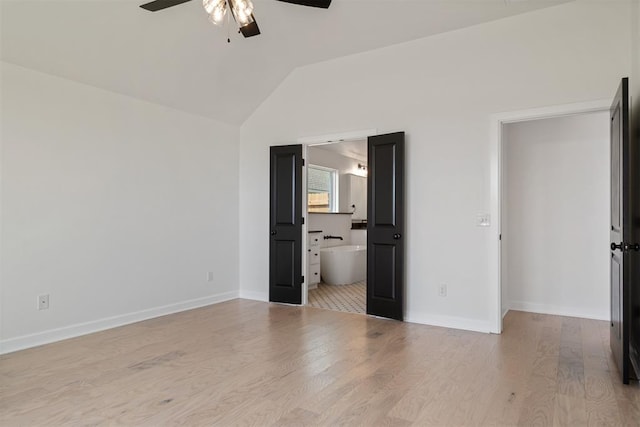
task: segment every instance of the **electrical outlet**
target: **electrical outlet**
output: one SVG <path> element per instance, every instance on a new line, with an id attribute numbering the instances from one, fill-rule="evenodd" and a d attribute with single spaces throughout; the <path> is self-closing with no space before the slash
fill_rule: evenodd
<path id="1" fill-rule="evenodd" d="M 482 213 L 484 214 L 478 214 L 476 217 L 476 226 L 481 227 L 490 227 L 491 225 L 491 221 L 490 214 L 486 213 Z"/>
<path id="2" fill-rule="evenodd" d="M 208 272 L 207 275 L 207 281 L 212 282 L 214 279 L 214 273 L 212 272 Z"/>
<path id="3" fill-rule="evenodd" d="M 447 295 L 447 285 L 445 284 L 440 284 L 438 288 L 438 295 L 441 297 L 446 297 Z"/>
<path id="4" fill-rule="evenodd" d="M 47 294 L 43 295 L 38 296 L 38 310 L 45 310 L 49 308 L 49 295 Z"/>

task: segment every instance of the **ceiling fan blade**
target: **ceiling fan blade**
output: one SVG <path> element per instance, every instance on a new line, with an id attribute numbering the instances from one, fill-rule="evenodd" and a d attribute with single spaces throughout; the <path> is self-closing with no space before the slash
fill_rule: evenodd
<path id="1" fill-rule="evenodd" d="M 174 6 L 187 2 L 192 0 L 157 0 L 141 5 L 140 7 L 146 10 L 154 12 L 168 8 Z"/>
<path id="2" fill-rule="evenodd" d="M 253 22 L 244 26 L 239 28 L 244 37 L 246 38 L 258 35 L 260 34 L 260 31 L 254 16 L 253 17 L 253 13 L 251 16 L 253 18 Z"/>
<path id="3" fill-rule="evenodd" d="M 294 4 L 313 7 L 321 8 L 325 8 L 325 9 L 329 7 L 331 3 L 331 0 L 277 0 L 279 1 Z"/>

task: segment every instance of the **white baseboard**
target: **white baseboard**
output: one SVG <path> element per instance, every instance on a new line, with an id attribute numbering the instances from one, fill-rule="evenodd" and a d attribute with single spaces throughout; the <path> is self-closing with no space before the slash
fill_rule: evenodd
<path id="1" fill-rule="evenodd" d="M 543 314 L 558 315 L 562 316 L 583 318 L 610 321 L 610 315 L 608 311 L 602 311 L 586 310 L 581 308 L 558 306 L 520 301 L 510 301 L 510 310 L 522 311 Z"/>
<path id="2" fill-rule="evenodd" d="M 125 314 L 72 325 L 4 340 L 0 340 L 0 354 L 4 354 L 59 341 L 109 329 L 158 317 L 218 303 L 238 298 L 238 291 L 232 291 L 162 306 Z"/>
<path id="3" fill-rule="evenodd" d="M 489 321 L 450 316 L 434 315 L 422 313 L 414 313 L 408 312 L 405 317 L 406 322 L 422 324 L 441 327 L 478 332 L 489 333 L 491 332 L 491 322 Z"/>
<path id="4" fill-rule="evenodd" d="M 248 291 L 244 290 L 240 290 L 239 293 L 239 298 L 258 301 L 267 302 L 269 301 L 269 297 L 267 292 Z"/>

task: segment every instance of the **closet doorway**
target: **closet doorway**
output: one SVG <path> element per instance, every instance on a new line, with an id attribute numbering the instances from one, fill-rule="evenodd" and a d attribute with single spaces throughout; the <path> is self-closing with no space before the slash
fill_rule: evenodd
<path id="1" fill-rule="evenodd" d="M 610 190 L 609 112 L 607 110 L 505 124 L 503 129 L 502 238 L 502 296 L 503 312 L 514 310 L 605 320 L 609 319 L 609 257 Z"/>

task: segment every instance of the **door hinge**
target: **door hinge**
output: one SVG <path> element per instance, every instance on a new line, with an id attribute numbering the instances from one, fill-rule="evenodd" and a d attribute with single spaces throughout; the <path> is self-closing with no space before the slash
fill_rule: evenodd
<path id="1" fill-rule="evenodd" d="M 301 283 L 304 283 L 305 279 L 305 276 L 302 276 L 301 281 Z"/>
<path id="2" fill-rule="evenodd" d="M 304 226 L 305 222 L 305 218 L 303 217 L 302 216 L 301 221 L 302 219 L 301 224 L 303 224 Z"/>
<path id="3" fill-rule="evenodd" d="M 302 166 L 305 166 L 305 160 L 306 159 L 302 158 Z"/>
<path id="4" fill-rule="evenodd" d="M 499 239 L 501 242 L 502 238 L 502 236 L 500 233 L 499 235 Z"/>

